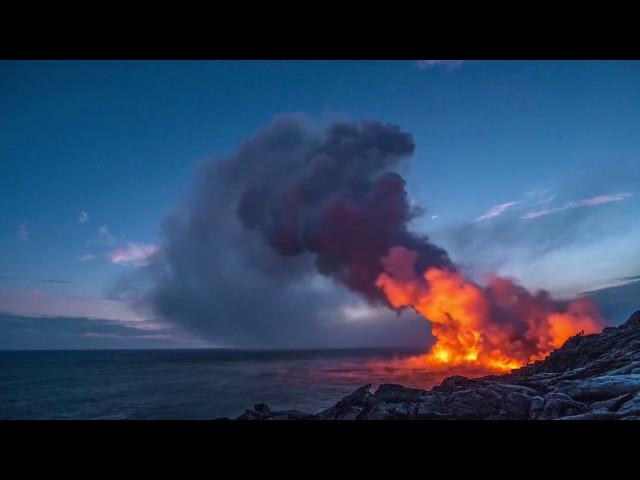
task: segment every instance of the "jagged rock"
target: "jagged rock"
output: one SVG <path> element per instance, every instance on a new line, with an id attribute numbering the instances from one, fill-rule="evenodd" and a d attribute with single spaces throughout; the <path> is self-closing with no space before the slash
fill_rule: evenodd
<path id="1" fill-rule="evenodd" d="M 371 404 L 374 398 L 371 394 L 370 390 L 372 386 L 370 383 L 359 388 L 352 393 L 343 398 L 339 403 L 343 405 L 356 406 L 361 406 L 363 407 Z"/>
<path id="2" fill-rule="evenodd" d="M 633 394 L 623 394 L 623 395 L 606 400 L 595 402 L 590 405 L 591 411 L 601 411 L 616 412 L 627 402 L 633 398 Z"/>
<path id="3" fill-rule="evenodd" d="M 416 413 L 416 418 L 425 419 L 442 418 L 448 415 L 446 411 L 442 396 L 437 394 L 433 394 L 424 397 L 417 406 Z"/>
<path id="4" fill-rule="evenodd" d="M 245 413 L 238 417 L 238 420 L 261 420 L 266 419 L 264 415 L 259 412 L 257 412 L 253 410 L 247 409 Z"/>
<path id="5" fill-rule="evenodd" d="M 502 406 L 502 396 L 490 388 L 478 388 L 468 390 L 458 391 L 451 394 L 447 400 L 446 405 L 449 414 L 456 417 L 467 418 L 482 418 L 498 414 Z"/>
<path id="6" fill-rule="evenodd" d="M 368 420 L 388 420 L 393 419 L 396 417 L 385 409 L 379 405 L 375 403 L 367 413 L 366 418 Z"/>
<path id="7" fill-rule="evenodd" d="M 393 404 L 389 407 L 389 411 L 395 418 L 402 419 L 413 419 L 418 418 L 417 409 L 418 411 L 418 404 L 410 402 L 406 402 L 398 404 Z"/>
<path id="8" fill-rule="evenodd" d="M 640 391 L 634 395 L 626 395 L 631 398 L 625 399 L 625 402 L 620 405 L 619 406 L 618 410 L 623 413 L 632 411 L 640 408 Z"/>
<path id="9" fill-rule="evenodd" d="M 441 419 L 510 419 L 615 420 L 640 419 L 640 311 L 633 314 L 626 323 L 618 327 L 608 327 L 598 334 L 574 336 L 545 359 L 516 370 L 507 375 L 494 375 L 475 379 L 458 376 L 449 377 L 439 385 L 427 391 L 395 384 L 382 384 L 373 395 L 370 384 L 360 387 L 333 406 L 314 415 L 309 415 L 295 410 L 273 411 L 265 404 L 258 404 L 237 418 L 243 420 L 281 420 L 290 419 L 342 420 Z"/>
<path id="10" fill-rule="evenodd" d="M 556 391 L 565 393 L 576 399 L 592 401 L 606 399 L 625 394 L 640 391 L 640 375 L 636 374 L 628 374 L 626 375 L 618 375 L 604 376 L 574 381 L 561 381 L 556 387 Z"/>
<path id="11" fill-rule="evenodd" d="M 516 392 L 511 392 L 506 396 L 499 416 L 516 419 L 528 419 L 532 400 L 532 397 L 522 393 Z"/>
<path id="12" fill-rule="evenodd" d="M 267 404 L 263 403 L 255 405 L 253 410 L 245 410 L 247 411 L 236 419 L 241 420 L 300 420 L 312 417 L 300 411 L 296 410 L 272 411 Z M 218 420 L 224 420 L 224 418 L 219 418 Z"/>
<path id="13" fill-rule="evenodd" d="M 425 395 L 426 391 L 413 388 L 409 388 L 396 384 L 382 384 L 373 395 L 379 401 L 394 403 L 407 401 L 414 402 L 418 401 Z"/>
<path id="14" fill-rule="evenodd" d="M 530 406 L 529 415 L 529 419 L 538 419 L 542 414 L 544 407 L 545 400 L 542 396 L 537 396 L 532 398 Z"/>
<path id="15" fill-rule="evenodd" d="M 554 419 L 565 416 L 579 415 L 587 410 L 587 405 L 581 402 L 579 402 L 567 395 L 562 393 L 552 393 L 545 396 L 545 400 L 542 413 L 537 419 L 547 420 Z"/>
<path id="16" fill-rule="evenodd" d="M 376 402 L 375 397 L 371 394 L 370 390 L 372 386 L 370 383 L 359 388 L 352 393 L 346 396 L 334 406 L 319 413 L 314 418 L 319 419 L 354 420 L 364 412 L 366 414 Z"/>
<path id="17" fill-rule="evenodd" d="M 598 411 L 596 412 L 588 412 L 581 414 L 575 415 L 571 415 L 563 417 L 557 418 L 559 420 L 614 420 L 621 419 L 621 415 L 616 412 L 606 412 Z"/>
<path id="18" fill-rule="evenodd" d="M 266 403 L 260 403 L 253 406 L 255 411 L 267 416 L 271 415 L 271 411 L 270 409 Z"/>

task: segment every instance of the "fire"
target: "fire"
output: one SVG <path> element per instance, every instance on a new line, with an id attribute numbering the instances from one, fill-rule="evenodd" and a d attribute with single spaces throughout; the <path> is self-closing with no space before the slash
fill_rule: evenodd
<path id="1" fill-rule="evenodd" d="M 554 300 L 544 292 L 533 293 L 509 279 L 494 275 L 489 278 L 486 286 L 481 286 L 467 280 L 460 273 L 438 268 L 428 268 L 420 278 L 411 273 L 416 257 L 414 253 L 401 247 L 393 247 L 383 262 L 387 271 L 378 277 L 376 284 L 385 294 L 390 304 L 397 309 L 410 307 L 431 322 L 435 343 L 429 353 L 409 360 L 410 366 L 470 375 L 506 372 L 543 358 L 578 332 L 595 333 L 601 329 L 602 323 L 596 308 L 584 297 L 567 303 Z"/>

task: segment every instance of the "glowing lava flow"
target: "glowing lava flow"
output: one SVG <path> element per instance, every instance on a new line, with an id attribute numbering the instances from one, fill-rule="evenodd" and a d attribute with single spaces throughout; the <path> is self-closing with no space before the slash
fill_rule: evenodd
<path id="1" fill-rule="evenodd" d="M 507 372 L 544 357 L 554 349 L 559 347 L 571 336 L 581 331 L 587 334 L 599 331 L 602 327 L 601 319 L 594 305 L 584 297 L 568 302 L 555 301 L 545 292 L 532 293 L 508 279 L 493 275 L 484 287 L 468 281 L 458 273 L 438 268 L 428 268 L 420 279 L 413 274 L 414 252 L 400 247 L 393 247 L 383 262 L 387 272 L 380 275 L 375 284 L 383 291 L 392 306 L 396 308 L 411 307 L 430 322 L 436 342 L 429 353 L 409 360 L 412 366 L 469 375 Z"/>

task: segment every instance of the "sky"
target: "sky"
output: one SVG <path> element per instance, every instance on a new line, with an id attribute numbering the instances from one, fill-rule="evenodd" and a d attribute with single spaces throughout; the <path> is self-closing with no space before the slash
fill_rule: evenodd
<path id="1" fill-rule="evenodd" d="M 318 275 L 304 278 L 306 292 L 291 295 L 318 313 L 305 329 L 304 309 L 283 311 L 267 298 L 249 307 L 279 334 L 272 334 L 263 326 L 239 322 L 231 334 L 215 328 L 203 328 L 148 308 L 132 286 L 167 240 L 167 219 L 191 197 L 202 165 L 223 162 L 258 131 L 283 114 L 302 115 L 318 126 L 338 121 L 375 120 L 392 123 L 411 134 L 415 147 L 410 159 L 398 166 L 412 203 L 425 213 L 411 222 L 413 230 L 429 235 L 475 280 L 492 271 L 513 277 L 530 289 L 544 288 L 561 297 L 589 292 L 612 324 L 623 322 L 640 304 L 640 221 L 640 62 L 628 61 L 415 61 L 147 61 L 82 61 L 0 62 L 0 349 L 45 348 L 320 347 L 372 346 L 428 339 L 428 325 L 414 317 L 372 308 L 356 295 Z M 235 310 L 221 307 L 205 319 L 208 325 L 229 322 Z M 291 316 L 291 323 L 279 324 L 269 316 Z"/>

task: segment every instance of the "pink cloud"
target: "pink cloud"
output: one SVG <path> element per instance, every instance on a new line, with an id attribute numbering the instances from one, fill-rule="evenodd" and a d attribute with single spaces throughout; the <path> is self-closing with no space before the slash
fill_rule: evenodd
<path id="1" fill-rule="evenodd" d="M 508 202 L 506 203 L 500 204 L 492 207 L 485 213 L 476 219 L 476 221 L 483 221 L 503 214 L 510 208 L 519 204 L 521 202 Z"/>
<path id="2" fill-rule="evenodd" d="M 112 251 L 110 255 L 112 262 L 116 264 L 131 264 L 137 266 L 143 266 L 149 263 L 150 257 L 157 253 L 159 249 L 156 245 L 146 244 L 128 243 L 127 246 L 118 248 Z"/>
<path id="3" fill-rule="evenodd" d="M 601 195 L 577 201 L 572 201 L 560 207 L 541 210 L 527 213 L 520 218 L 524 219 L 532 219 L 537 218 L 568 209 L 594 206 L 607 203 L 621 201 L 632 196 L 632 193 L 624 192 L 626 193 Z"/>

